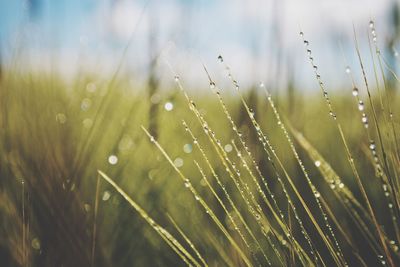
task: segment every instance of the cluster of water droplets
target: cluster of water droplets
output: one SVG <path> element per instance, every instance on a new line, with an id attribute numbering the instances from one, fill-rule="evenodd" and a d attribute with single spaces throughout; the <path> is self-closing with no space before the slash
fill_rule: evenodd
<path id="1" fill-rule="evenodd" d="M 241 252 L 235 241 L 234 241 L 215 214 L 211 209 L 201 197 L 192 185 L 189 179 L 176 167 L 174 163 L 170 157 L 161 146 L 149 132 L 143 128 L 143 129 L 150 139 L 151 142 L 154 143 L 167 160 L 174 168 L 175 170 L 183 181 L 184 183 L 184 187 L 190 190 L 196 200 L 201 204 L 205 211 L 207 213 L 220 229 L 227 237 L 233 246 L 237 249 L 239 253 Z M 187 125 L 185 125 L 185 126 L 186 131 L 190 131 Z M 245 260 L 247 260 L 245 256 L 243 254 L 242 257 Z M 197 144 L 197 141 L 193 143 Z M 161 226 L 160 229 L 162 229 Z"/>
<path id="2" fill-rule="evenodd" d="M 235 163 L 230 160 L 226 152 L 222 146 L 221 141 L 216 137 L 215 132 L 211 130 L 201 114 L 200 115 L 197 111 L 196 115 L 202 124 L 204 132 L 209 136 L 210 140 L 216 147 L 220 154 L 221 159 L 224 166 L 229 175 L 232 179 L 240 194 L 242 198 L 245 202 L 247 206 L 249 211 L 257 221 L 261 228 L 265 227 L 264 226 L 263 222 L 257 219 L 262 211 L 261 206 L 257 202 L 257 200 L 254 195 L 250 190 L 247 184 L 243 183 L 241 176 L 242 176 L 241 172 L 237 167 Z M 281 258 L 281 256 L 274 243 L 273 243 L 270 238 L 265 231 L 264 235 L 278 257 Z M 228 117 L 229 121 L 233 122 L 232 118 L 227 110 L 225 105 L 222 100 L 221 96 L 217 94 L 225 113 Z M 237 127 L 235 126 L 237 134 L 241 137 L 241 133 L 237 131 Z M 238 82 L 234 82 L 235 86 L 238 86 Z M 253 203 L 255 206 L 254 208 Z"/>
<path id="3" fill-rule="evenodd" d="M 329 110 L 329 114 L 335 121 L 337 118 L 336 114 L 333 111 L 332 105 L 327 91 L 326 90 L 320 74 L 319 74 L 317 65 L 315 63 L 314 58 L 313 58 L 311 49 L 309 47 L 309 41 L 305 39 L 304 38 L 304 34 L 301 30 L 300 35 L 306 48 L 306 51 L 310 62 L 314 71 L 315 75 L 316 78 L 321 89 Z"/>
<path id="4" fill-rule="evenodd" d="M 267 91 L 267 98 L 270 105 L 273 111 L 278 124 L 282 130 L 285 137 L 288 142 L 291 149 L 304 175 L 310 188 L 314 194 L 316 202 L 320 211 L 323 216 L 325 222 L 325 226 L 326 226 L 334 242 L 340 256 L 344 259 L 342 251 L 338 242 L 331 226 L 328 220 L 328 217 L 325 212 L 323 208 L 319 199 L 320 195 L 316 188 L 312 182 L 306 169 L 302 161 L 286 128 L 280 117 L 279 113 L 270 95 Z M 322 164 L 319 161 L 318 165 Z M 345 186 L 341 183 L 344 186 Z"/>
<path id="5" fill-rule="evenodd" d="M 371 32 L 373 42 L 376 44 L 377 40 L 377 36 L 376 32 L 375 25 L 374 21 L 371 20 L 369 23 L 369 25 Z"/>
<path id="6" fill-rule="evenodd" d="M 225 185 L 221 181 L 216 173 L 204 151 L 204 150 L 197 140 L 193 133 L 184 120 L 183 125 L 185 129 L 190 135 L 193 140 L 193 142 L 199 150 L 203 158 L 216 181 L 219 186 L 222 190 L 228 201 L 231 207 L 240 220 L 247 231 L 252 237 L 255 242 L 258 243 L 247 224 L 245 222 L 238 209 L 234 203 L 227 190 Z M 242 232 L 237 223 L 232 216 L 232 215 L 228 210 L 225 205 L 219 197 L 214 190 L 211 190 L 225 211 L 235 230 L 236 230 L 247 247 L 249 243 Z M 207 178 L 199 164 L 195 160 L 195 163 L 207 185 L 212 189 L 209 183 Z M 208 135 L 210 134 L 215 136 L 215 133 L 211 130 L 210 130 L 208 125 L 205 121 L 203 124 L 203 131 Z M 271 265 L 269 260 L 265 253 L 263 253 L 269 265 Z M 262 251 L 261 246 L 258 244 L 260 250 Z"/>
<path id="7" fill-rule="evenodd" d="M 365 105 L 363 101 L 359 98 L 359 90 L 355 85 L 352 90 L 352 95 L 357 99 L 358 103 L 357 105 L 358 109 L 361 113 L 361 122 L 362 122 L 364 127 L 367 128 L 369 127 L 369 123 L 367 114 L 365 112 Z"/>
<path id="8" fill-rule="evenodd" d="M 311 251 L 310 252 L 314 257 L 315 261 L 318 262 L 317 256 L 314 252 L 314 249 L 311 240 L 306 231 L 300 218 L 297 213 L 296 208 L 293 204 L 289 195 L 282 180 L 281 179 L 270 154 L 269 150 L 276 156 L 275 151 L 268 139 L 262 131 L 259 125 L 254 117 L 255 113 L 252 109 L 248 107 L 241 95 L 242 103 L 243 103 L 254 126 L 256 130 L 258 137 L 259 141 L 262 143 L 264 151 L 267 153 L 267 159 L 273 166 L 279 182 L 287 199 L 289 204 L 293 211 L 296 219 L 302 229 L 302 233 L 310 246 Z M 267 184 L 266 181 L 261 174 L 260 171 L 242 137 L 241 133 L 237 131 L 237 128 L 225 106 L 225 105 L 220 98 L 220 102 L 223 108 L 225 113 L 232 125 L 233 130 L 237 134 L 239 139 L 246 151 L 249 156 L 253 161 L 257 171 L 266 187 L 268 192 L 273 200 L 275 205 L 277 206 L 276 201 Z M 231 80 L 236 89 L 239 90 L 239 86 L 237 81 L 232 77 L 229 66 L 225 64 L 225 69 L 227 70 L 228 76 Z M 277 210 L 279 211 L 282 220 L 283 219 L 283 215 L 278 206 Z M 223 59 L 221 55 L 218 60 L 222 63 Z M 259 187 L 259 191 L 262 195 L 264 193 Z M 260 86 L 264 87 L 264 83 L 260 83 Z M 294 241 L 292 236 L 291 241 Z M 267 148 L 268 145 L 269 151 Z M 256 185 L 258 184 L 256 181 Z"/>

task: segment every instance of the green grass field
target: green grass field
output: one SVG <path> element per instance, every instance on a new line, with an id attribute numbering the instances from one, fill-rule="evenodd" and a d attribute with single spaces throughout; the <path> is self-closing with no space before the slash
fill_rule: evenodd
<path id="1" fill-rule="evenodd" d="M 210 80 L 210 88 L 186 88 L 184 80 L 176 79 L 174 87 L 163 92 L 131 85 L 126 77 L 99 77 L 83 74 L 67 82 L 54 75 L 4 70 L 0 79 L 0 266 L 325 266 L 398 266 L 400 262 L 399 242 L 400 166 L 398 145 L 399 123 L 399 99 L 393 86 L 398 86 L 396 77 L 383 76 L 378 64 L 381 59 L 378 53 L 375 67 L 378 78 L 368 77 L 370 97 L 364 84 L 354 85 L 336 90 L 322 84 L 323 93 L 304 93 L 294 90 L 292 97 L 270 97 L 263 86 L 237 89 L 235 79 L 228 88 L 221 88 Z"/>

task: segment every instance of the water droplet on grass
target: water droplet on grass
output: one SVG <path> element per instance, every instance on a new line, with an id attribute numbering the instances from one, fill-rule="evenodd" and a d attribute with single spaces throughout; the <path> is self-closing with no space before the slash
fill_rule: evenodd
<path id="1" fill-rule="evenodd" d="M 211 89 L 214 89 L 216 85 L 215 84 L 215 83 L 211 81 L 209 85 Z"/>
<path id="2" fill-rule="evenodd" d="M 189 180 L 187 178 L 184 183 L 184 186 L 187 188 L 191 187 L 189 186 L 191 185 Z"/>
<path id="3" fill-rule="evenodd" d="M 376 148 L 375 142 L 373 141 L 372 140 L 369 146 L 369 147 L 371 150 L 375 150 Z"/>
<path id="4" fill-rule="evenodd" d="M 102 198 L 103 201 L 106 201 L 110 199 L 111 195 L 109 191 L 104 191 Z"/>
<path id="5" fill-rule="evenodd" d="M 33 238 L 31 242 L 31 244 L 32 248 L 36 250 L 40 250 L 41 246 L 40 240 L 37 238 Z"/>
<path id="6" fill-rule="evenodd" d="M 369 23 L 369 27 L 372 28 L 374 28 L 374 22 L 371 20 Z"/>
<path id="7" fill-rule="evenodd" d="M 362 111 L 363 111 L 365 107 L 363 101 L 361 100 L 359 100 L 358 107 L 359 110 Z"/>

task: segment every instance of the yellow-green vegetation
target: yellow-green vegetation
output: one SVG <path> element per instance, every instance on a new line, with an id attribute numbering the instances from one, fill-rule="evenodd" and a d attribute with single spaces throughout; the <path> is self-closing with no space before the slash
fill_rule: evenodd
<path id="1" fill-rule="evenodd" d="M 0 258 L 3 266 L 324 266 L 399 266 L 400 260 L 399 241 L 400 182 L 398 97 L 387 80 L 398 81 L 386 64 L 376 45 L 372 42 L 375 76 L 368 77 L 364 74 L 364 84 L 355 84 L 352 72 L 348 68 L 349 87 L 342 90 L 331 90 L 324 83 L 314 62 L 307 40 L 303 39 L 322 94 L 295 92 L 294 98 L 274 98 L 262 83 L 253 88 L 242 88 L 221 56 L 217 58 L 228 73 L 229 87 L 221 88 L 207 71 L 209 87 L 200 92 L 185 87 L 185 81 L 175 76 L 174 87 L 167 91 L 158 90 L 136 86 L 121 77 L 101 77 L 82 75 L 69 82 L 62 81 L 51 75 L 20 72 L 15 69 L 5 70 L 0 79 L 0 219 Z M 364 66 L 360 55 L 360 68 L 363 73 Z"/>

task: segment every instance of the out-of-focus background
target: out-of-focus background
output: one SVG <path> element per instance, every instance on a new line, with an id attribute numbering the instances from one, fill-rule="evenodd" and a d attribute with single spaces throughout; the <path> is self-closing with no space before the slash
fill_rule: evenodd
<path id="1" fill-rule="evenodd" d="M 0 39 L 2 60 L 6 63 L 11 63 L 16 54 L 24 58 L 28 69 L 33 64 L 36 69 L 57 70 L 66 75 L 72 75 L 83 69 L 99 72 L 112 72 L 119 64 L 124 48 L 129 45 L 124 61 L 124 70 L 137 81 L 144 81 L 147 74 L 152 70 L 156 58 L 156 74 L 171 79 L 165 63 L 165 59 L 194 85 L 203 82 L 201 63 L 207 64 L 211 70 L 216 70 L 215 64 L 217 56 L 223 54 L 241 83 L 248 86 L 262 80 L 272 87 L 285 87 L 290 82 L 294 82 L 303 89 L 311 89 L 315 84 L 309 69 L 304 68 L 305 56 L 298 33 L 302 29 L 311 41 L 316 60 L 327 81 L 332 82 L 333 87 L 344 86 L 342 79 L 335 78 L 344 71 L 344 55 L 351 64 L 355 59 L 353 39 L 353 23 L 362 44 L 366 37 L 365 27 L 371 18 L 375 20 L 381 44 L 390 58 L 395 58 L 399 35 L 399 4 L 396 0 L 306 1 L 285 0 L 281 1 L 212 1 L 202 0 L 196 1 L 168 0 L 164 1 L 122 0 L 84 0 L 80 1 L 22 0 L 9 1 L 1 0 L 0 5 Z M 362 49 L 369 50 L 365 44 Z"/>

